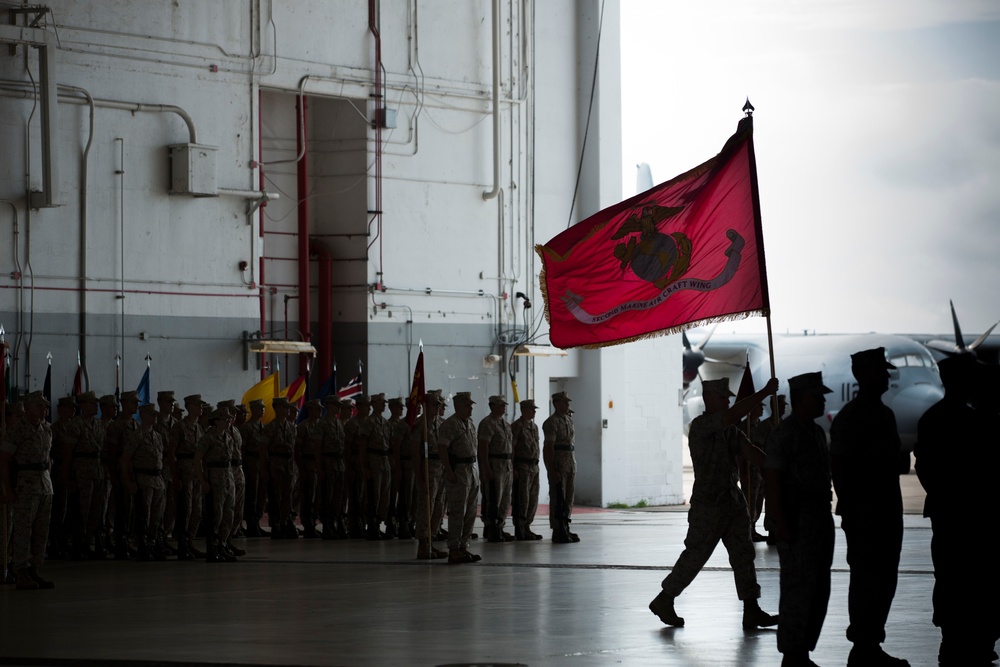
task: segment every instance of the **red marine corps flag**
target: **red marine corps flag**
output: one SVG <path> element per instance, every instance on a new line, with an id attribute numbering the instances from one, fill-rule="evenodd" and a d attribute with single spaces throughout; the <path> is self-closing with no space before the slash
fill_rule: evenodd
<path id="1" fill-rule="evenodd" d="M 541 279 L 552 345 L 562 348 L 607 346 L 680 331 L 699 324 L 765 314 L 769 310 L 752 132 L 752 117 L 748 114 L 716 157 L 669 181 L 600 212 L 566 230 L 537 249 L 543 264 Z"/>

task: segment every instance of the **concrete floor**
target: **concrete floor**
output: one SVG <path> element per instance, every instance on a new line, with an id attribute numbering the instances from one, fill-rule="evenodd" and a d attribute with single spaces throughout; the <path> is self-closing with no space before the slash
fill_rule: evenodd
<path id="1" fill-rule="evenodd" d="M 676 604 L 688 624 L 682 629 L 665 628 L 646 608 L 682 547 L 687 525 L 684 507 L 656 511 L 600 510 L 578 512 L 573 524 L 583 541 L 559 546 L 549 541 L 502 544 L 473 543 L 472 550 L 483 555 L 482 563 L 458 566 L 414 560 L 415 542 L 347 542 L 246 540 L 249 554 L 238 563 L 209 565 L 203 562 L 51 562 L 42 573 L 58 582 L 55 590 L 28 592 L 4 586 L 0 593 L 0 664 L 105 664 L 112 661 L 194 664 L 217 663 L 267 665 L 452 665 L 456 664 L 593 665 L 779 665 L 774 631 L 745 632 L 741 627 L 741 609 L 724 549 L 718 548 L 706 568 Z M 906 516 L 899 585 L 884 648 L 916 665 L 935 665 L 939 634 L 931 622 L 930 523 L 916 514 Z M 845 665 L 850 645 L 846 640 L 848 575 L 843 534 L 838 530 L 829 613 L 814 659 L 819 665 Z M 757 564 L 764 610 L 777 612 L 779 564 L 776 549 L 757 545 Z M 909 509 L 919 502 L 919 494 L 910 494 Z"/>

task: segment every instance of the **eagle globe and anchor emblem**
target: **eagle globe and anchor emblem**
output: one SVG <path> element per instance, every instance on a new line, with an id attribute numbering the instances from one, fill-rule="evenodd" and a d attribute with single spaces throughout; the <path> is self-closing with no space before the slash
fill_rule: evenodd
<path id="1" fill-rule="evenodd" d="M 620 262 L 620 269 L 625 270 L 628 266 L 636 276 L 662 289 L 682 277 L 690 265 L 692 246 L 690 239 L 679 231 L 668 235 L 659 231 L 658 226 L 661 222 L 682 212 L 684 207 L 667 207 L 652 204 L 643 206 L 638 214 L 629 217 L 619 228 L 611 238 L 616 241 L 629 235 L 628 242 L 615 245 L 614 255 Z M 630 235 L 639 232 L 639 238 Z"/>
<path id="2" fill-rule="evenodd" d="M 658 228 L 662 222 L 681 213 L 685 207 L 662 206 L 650 203 L 642 206 L 637 213 L 627 218 L 612 236 L 611 240 L 629 239 L 614 246 L 613 253 L 622 271 L 629 269 L 638 277 L 656 287 L 661 292 L 650 299 L 623 303 L 605 312 L 597 314 L 588 313 L 582 306 L 583 297 L 567 289 L 562 299 L 568 311 L 579 321 L 586 324 L 600 324 L 626 311 L 643 310 L 658 306 L 675 293 L 683 290 L 712 291 L 728 283 L 738 271 L 745 240 L 735 229 L 729 229 L 724 233 L 731 243 L 724 253 L 727 257 L 726 265 L 714 278 L 700 279 L 685 277 L 691 262 L 693 243 L 683 232 L 663 233 Z"/>

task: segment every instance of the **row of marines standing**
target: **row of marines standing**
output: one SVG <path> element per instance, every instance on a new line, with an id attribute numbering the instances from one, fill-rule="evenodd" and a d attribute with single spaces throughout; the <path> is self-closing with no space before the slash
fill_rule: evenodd
<path id="1" fill-rule="evenodd" d="M 296 537 L 294 498 L 306 537 L 319 537 L 315 519 L 323 521 L 323 538 L 418 536 L 418 558 L 439 558 L 447 554 L 432 547 L 432 538 L 448 535 L 441 529 L 445 490 L 478 452 L 484 484 L 483 518 L 488 540 L 541 539 L 529 529 L 537 511 L 539 443 L 534 401 L 521 401 L 522 416 L 511 425 L 504 420 L 506 401 L 500 396 L 490 397 L 491 412 L 471 439 L 472 453 L 456 454 L 471 426 L 471 397 L 467 392 L 456 395 L 456 415 L 444 421 L 441 391 L 428 392 L 424 412 L 412 430 L 402 418 L 403 399 L 390 400 L 391 418 L 384 420 L 385 396 L 362 397 L 355 403 L 328 396 L 326 417 L 319 400 L 307 403 L 308 418 L 295 427 L 295 408 L 283 399 L 274 399 L 275 420 L 263 425 L 264 402 L 251 401 L 249 416 L 232 401 L 222 401 L 215 410 L 198 395 L 185 397 L 186 416 L 178 416 L 172 392 L 158 393 L 159 412 L 153 405 L 139 407 L 136 392 L 122 394 L 120 414 L 113 396 L 98 397 L 92 392 L 60 400 L 58 421 L 50 427 L 45 421 L 49 403 L 37 391 L 11 410 L 6 471 L 18 471 L 4 487 L 12 507 L 18 495 L 15 488 L 35 478 L 34 494 L 50 498 L 30 513 L 34 520 L 14 533 L 38 543 L 41 517 L 44 513 L 50 555 L 103 559 L 111 550 L 118 559 L 158 560 L 175 553 L 179 559 L 234 560 L 245 552 L 232 544 L 246 520 L 246 535 L 260 536 L 266 497 L 272 538 Z M 575 468 L 568 396 L 555 394 L 556 413 L 546 421 L 546 460 L 553 489 L 553 539 L 558 542 L 579 541 L 569 529 Z M 23 589 L 30 587 L 44 556 L 23 552 L 13 560 Z M 456 504 L 451 514 L 460 517 L 448 546 L 467 553 L 466 511 Z M 465 476 L 463 486 L 474 516 L 479 474 L 473 483 Z M 513 491 L 515 536 L 503 531 Z M 438 430 L 449 421 L 462 426 L 445 428 L 451 439 L 441 442 Z M 205 553 L 194 545 L 200 526 L 206 537 Z M 37 440 L 37 452 L 27 457 L 21 444 Z M 465 562 L 478 559 L 458 553 L 449 562 Z M 165 539 L 171 533 L 178 539 L 175 551 Z M 425 441 L 439 445 L 433 449 L 421 447 Z"/>

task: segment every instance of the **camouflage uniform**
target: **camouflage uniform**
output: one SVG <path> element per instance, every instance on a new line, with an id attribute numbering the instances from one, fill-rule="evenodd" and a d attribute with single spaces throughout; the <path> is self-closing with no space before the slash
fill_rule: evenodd
<path id="1" fill-rule="evenodd" d="M 66 436 L 69 425 L 76 419 L 72 416 L 61 416 L 51 427 L 52 435 L 52 465 L 50 475 L 53 486 L 53 495 L 49 534 L 49 548 L 51 557 L 59 557 L 66 554 L 68 532 L 72 531 L 76 520 L 67 516 L 69 504 L 69 479 L 72 473 L 71 462 L 67 462 L 67 451 L 71 445 Z M 76 401 L 71 397 L 64 397 L 59 400 L 61 414 L 67 414 L 62 411 L 67 410 L 69 415 L 75 413 Z"/>
<path id="2" fill-rule="evenodd" d="M 166 486 L 164 491 L 165 505 L 160 538 L 165 547 L 164 537 L 173 533 L 177 508 L 176 491 L 173 482 L 172 475 L 165 474 L 163 478 Z M 170 431 L 179 420 L 173 415 L 173 391 L 167 392 L 158 392 L 158 402 L 162 399 L 171 401 L 170 412 L 158 413 L 158 419 L 153 428 L 160 436 L 165 447 L 169 440 Z M 165 448 L 164 455 L 164 469 L 169 470 L 172 464 L 168 459 L 168 453 Z"/>
<path id="3" fill-rule="evenodd" d="M 305 537 L 317 537 L 316 528 L 316 508 L 318 477 L 317 452 L 321 449 L 325 430 L 320 419 L 308 418 L 296 427 L 297 433 L 296 437 L 297 453 L 299 457 L 300 499 L 300 518 Z"/>
<path id="4" fill-rule="evenodd" d="M 105 425 L 95 416 L 89 417 L 81 415 L 75 418 L 66 429 L 64 436 L 69 445 L 66 454 L 72 461 L 72 474 L 76 486 L 79 509 L 79 528 L 78 533 L 82 539 L 80 547 L 96 542 L 98 530 L 101 525 L 105 509 L 104 504 L 105 468 L 102 459 L 102 455 L 106 433 Z"/>
<path id="5" fill-rule="evenodd" d="M 260 467 L 261 446 L 264 439 L 264 423 L 251 420 L 240 426 L 240 430 L 243 447 L 242 457 L 245 482 L 244 516 L 247 526 L 248 536 L 260 536 L 259 523 L 263 515 L 263 507 L 267 488 L 263 485 Z"/>
<path id="6" fill-rule="evenodd" d="M 440 426 L 437 440 L 439 447 L 447 449 L 451 467 L 457 478 L 454 482 L 445 479 L 445 486 L 448 510 L 448 550 L 464 550 L 468 548 L 475 520 L 479 490 L 479 474 L 477 464 L 477 442 L 476 427 L 472 419 L 462 419 L 456 414 L 443 421 Z"/>
<path id="7" fill-rule="evenodd" d="M 690 584 L 709 558 L 720 540 L 727 549 L 735 580 L 739 600 L 757 600 L 760 596 L 760 588 L 757 582 L 754 561 L 755 554 L 750 534 L 750 519 L 746 501 L 738 486 L 737 456 L 739 449 L 739 434 L 735 426 L 726 425 L 726 412 L 704 414 L 691 421 L 689 433 L 689 444 L 695 478 L 688 515 L 689 528 L 684 542 L 685 546 L 670 574 L 662 582 L 663 592 L 670 597 L 676 597 Z"/>
<path id="8" fill-rule="evenodd" d="M 515 526 L 515 538 L 526 539 L 532 534 L 530 528 L 537 510 L 539 490 L 539 468 L 540 446 L 538 426 L 531 420 L 523 416 L 512 424 L 514 479 L 513 504 L 513 519 Z"/>
<path id="9" fill-rule="evenodd" d="M 114 518 L 115 559 L 123 559 L 128 557 L 128 542 L 132 519 L 133 497 L 124 487 L 121 469 L 121 460 L 127 437 L 139 428 L 133 414 L 127 414 L 123 411 L 106 429 L 105 450 L 106 464 L 110 472 L 112 502 Z"/>
<path id="10" fill-rule="evenodd" d="M 144 429 L 140 428 L 127 436 L 122 458 L 122 463 L 130 465 L 133 478 L 137 487 L 136 499 L 137 503 L 136 512 L 137 530 L 146 529 L 142 544 L 144 557 L 154 548 L 159 538 L 162 525 L 165 502 L 166 483 L 163 472 L 164 443 L 159 433 L 152 429 Z"/>
<path id="11" fill-rule="evenodd" d="M 320 421 L 321 443 L 317 452 L 319 470 L 321 475 L 319 507 L 321 520 L 323 524 L 323 539 L 330 539 L 347 536 L 343 525 L 341 512 L 344 488 L 345 463 L 344 458 L 344 426 L 337 414 L 335 402 L 327 401 L 329 413 Z"/>
<path id="12" fill-rule="evenodd" d="M 245 508 L 246 482 L 243 470 L 243 461 L 242 456 L 243 446 L 241 432 L 234 425 L 227 428 L 227 436 L 230 442 L 230 457 L 231 475 L 233 482 L 233 502 L 232 507 L 233 517 L 230 523 L 228 533 L 221 535 L 224 541 L 229 542 L 236 537 L 242 522 Z"/>
<path id="13" fill-rule="evenodd" d="M 545 441 L 554 443 L 554 472 L 561 474 L 561 483 L 550 485 L 550 510 L 549 523 L 554 533 L 558 533 L 571 519 L 574 502 L 576 465 L 575 456 L 575 433 L 572 418 L 569 414 L 553 414 L 544 421 L 542 428 Z"/>
<path id="14" fill-rule="evenodd" d="M 10 469 L 10 476 L 17 499 L 12 505 L 11 565 L 20 582 L 27 581 L 26 571 L 30 568 L 39 568 L 44 562 L 52 504 L 53 488 L 50 473 L 52 438 L 51 426 L 43 421 L 36 426 L 25 420 L 9 428 L 0 450 L 4 454 L 8 456 L 7 464 Z"/>
<path id="15" fill-rule="evenodd" d="M 427 410 L 417 421 L 409 436 L 411 455 L 416 465 L 417 504 L 415 511 L 418 540 L 430 543 L 441 525 L 443 519 L 445 502 L 443 470 L 437 447 L 439 429 L 443 420 L 437 414 L 439 404 L 435 401 L 432 408 L 434 414 L 428 414 Z M 424 449 L 424 422 L 426 422 L 428 448 L 426 466 L 429 478 L 425 479 L 424 470 L 425 466 Z M 428 519 L 428 505 L 430 509 L 430 516 Z"/>
<path id="16" fill-rule="evenodd" d="M 201 523 L 203 507 L 203 494 L 199 476 L 194 464 L 198 443 L 204 435 L 197 419 L 185 418 L 177 421 L 171 430 L 168 441 L 168 450 L 174 463 L 174 486 L 177 503 L 176 518 L 176 531 L 179 544 L 179 549 L 183 554 L 187 553 Z"/>
<path id="17" fill-rule="evenodd" d="M 368 505 L 367 510 L 368 538 L 379 537 L 379 524 L 387 520 L 390 487 L 391 483 L 389 428 L 388 421 L 379 414 L 372 414 L 361 423 L 357 439 L 359 453 L 369 476 L 365 483 Z M 373 403 L 377 400 L 373 397 Z"/>
<path id="18" fill-rule="evenodd" d="M 361 463 L 358 448 L 359 433 L 363 418 L 357 414 L 347 420 L 344 425 L 345 439 L 345 477 L 348 530 L 351 538 L 362 537 L 364 533 L 362 504 L 364 480 L 360 467 Z"/>
<path id="19" fill-rule="evenodd" d="M 203 474 L 210 487 L 209 496 L 206 500 L 210 502 L 212 524 L 206 527 L 207 538 L 211 541 L 211 546 L 218 548 L 224 543 L 232 528 L 234 520 L 234 507 L 235 487 L 232 469 L 233 450 L 234 442 L 227 432 L 215 433 L 210 431 L 198 441 L 198 459 L 203 467 Z"/>
<path id="20" fill-rule="evenodd" d="M 266 465 L 271 484 L 272 495 L 269 500 L 268 508 L 272 539 L 283 536 L 291 537 L 295 529 L 291 519 L 292 503 L 292 470 L 296 436 L 295 427 L 285 420 L 275 419 L 267 424 L 264 429 L 264 439 L 266 443 Z"/>
<path id="21" fill-rule="evenodd" d="M 393 529 L 400 539 L 407 539 L 412 537 L 413 518 L 412 514 L 414 485 L 412 461 L 409 449 L 406 445 L 409 434 L 409 427 L 405 419 L 394 415 L 388 420 L 390 448 L 390 462 L 392 470 L 390 491 L 389 518 Z M 403 399 L 392 399 L 399 402 Z"/>
<path id="22" fill-rule="evenodd" d="M 513 438 L 511 426 L 502 415 L 498 418 L 491 415 L 480 421 L 477 434 L 478 441 L 487 443 L 488 461 L 479 461 L 482 467 L 488 466 L 492 475 L 492 480 L 482 483 L 482 516 L 486 531 L 487 539 L 503 541 L 503 528 L 510 509 L 513 471 L 512 464 Z"/>
<path id="23" fill-rule="evenodd" d="M 768 439 L 764 468 L 780 470 L 782 507 L 787 524 L 792 532 L 791 542 L 777 541 L 781 567 L 779 615 L 781 619 L 777 632 L 778 651 L 788 654 L 814 651 L 825 619 L 830 592 L 835 530 L 831 510 L 831 478 L 829 449 L 823 429 L 814 422 L 805 423 L 793 416 L 782 421 Z"/>

